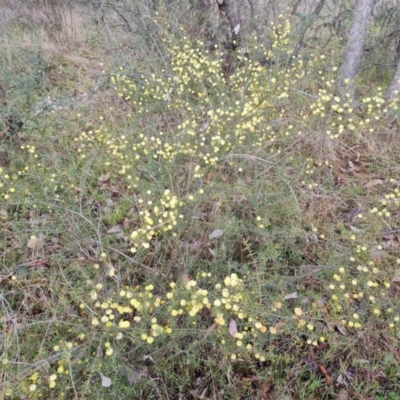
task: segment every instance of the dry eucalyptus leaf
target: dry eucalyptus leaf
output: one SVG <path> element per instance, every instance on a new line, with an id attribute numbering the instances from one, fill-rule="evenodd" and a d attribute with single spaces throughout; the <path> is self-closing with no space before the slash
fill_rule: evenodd
<path id="1" fill-rule="evenodd" d="M 338 400 L 345 400 L 349 399 L 349 393 L 346 389 L 342 389 L 338 394 L 336 398 Z"/>
<path id="2" fill-rule="evenodd" d="M 341 385 L 343 384 L 344 385 L 348 384 L 347 383 L 345 379 L 344 378 L 343 374 L 339 374 L 339 375 L 336 380 L 337 383 Z"/>
<path id="3" fill-rule="evenodd" d="M 301 301 L 301 304 L 308 304 L 310 303 L 310 299 L 307 297 L 303 297 Z"/>
<path id="4" fill-rule="evenodd" d="M 112 384 L 112 382 L 110 378 L 104 375 L 103 375 L 101 371 L 98 371 L 99 374 L 101 378 L 101 385 L 104 387 L 110 387 Z"/>
<path id="5" fill-rule="evenodd" d="M 286 326 L 287 326 L 285 322 L 279 322 L 275 324 L 275 328 L 277 333 L 280 334 L 284 332 L 286 328 Z"/>
<path id="6" fill-rule="evenodd" d="M 96 357 L 99 358 L 103 358 L 104 356 L 104 354 L 103 349 L 101 345 L 99 345 L 96 352 Z"/>
<path id="7" fill-rule="evenodd" d="M 380 260 L 384 258 L 385 254 L 385 252 L 380 250 L 371 250 L 370 255 L 370 257 L 374 260 Z"/>
<path id="8" fill-rule="evenodd" d="M 202 392 L 199 397 L 199 400 L 205 400 L 210 398 L 207 397 L 206 396 L 208 389 L 209 388 L 205 388 Z"/>
<path id="9" fill-rule="evenodd" d="M 271 398 L 270 393 L 271 390 L 273 385 L 273 376 L 271 376 L 258 388 L 257 393 L 257 397 L 261 400 L 267 400 Z"/>
<path id="10" fill-rule="evenodd" d="M 319 370 L 319 368 L 317 362 L 316 363 L 314 355 L 312 351 L 310 351 L 308 357 L 307 363 L 309 367 L 313 374 L 317 374 Z"/>
<path id="11" fill-rule="evenodd" d="M 204 334 L 204 338 L 205 338 L 212 332 L 216 329 L 217 325 L 218 324 L 214 323 L 209 327 L 207 328 Z"/>
<path id="12" fill-rule="evenodd" d="M 128 383 L 129 381 L 130 385 L 133 385 L 137 383 L 141 380 L 141 376 L 140 372 L 133 370 L 128 376 Z"/>
<path id="13" fill-rule="evenodd" d="M 395 274 L 393 278 L 392 277 L 392 282 L 395 283 L 400 283 L 400 274 Z"/>
<path id="14" fill-rule="evenodd" d="M 122 231 L 122 227 L 119 223 L 118 225 L 116 225 L 111 228 L 106 232 L 108 233 L 117 233 Z"/>
<path id="15" fill-rule="evenodd" d="M 235 320 L 231 319 L 229 326 L 229 331 L 230 335 L 235 339 L 238 332 L 237 328 L 237 324 Z"/>
<path id="16" fill-rule="evenodd" d="M 355 368 L 354 367 L 350 367 L 345 373 L 346 377 L 350 382 L 354 380 L 356 376 L 357 372 Z"/>
<path id="17" fill-rule="evenodd" d="M 185 286 L 193 279 L 185 272 L 181 275 L 180 280 L 182 285 Z"/>
<path id="18" fill-rule="evenodd" d="M 320 299 L 316 301 L 316 303 L 317 307 L 322 308 L 324 308 L 326 304 L 326 302 L 322 299 Z"/>
<path id="19" fill-rule="evenodd" d="M 339 324 L 337 325 L 336 326 L 337 329 L 342 335 L 347 336 L 347 331 L 344 326 L 343 326 Z"/>
<path id="20" fill-rule="evenodd" d="M 296 299 L 298 298 L 298 294 L 296 290 L 295 292 L 288 294 L 283 298 L 286 300 L 292 299 Z"/>
<path id="21" fill-rule="evenodd" d="M 143 358 L 143 362 L 144 361 L 150 362 L 154 364 L 155 362 L 153 358 L 149 355 L 145 355 Z"/>
<path id="22" fill-rule="evenodd" d="M 223 235 L 224 231 L 220 229 L 218 229 L 214 230 L 209 236 L 209 239 L 212 239 L 221 237 Z"/>
<path id="23" fill-rule="evenodd" d="M 38 248 L 43 246 L 43 240 L 40 238 L 35 237 L 30 239 L 27 244 L 27 247 L 33 250 L 37 249 Z"/>
<path id="24" fill-rule="evenodd" d="M 108 181 L 110 176 L 110 173 L 106 173 L 108 174 L 104 174 L 100 176 L 98 180 L 100 184 L 104 183 Z"/>
<path id="25" fill-rule="evenodd" d="M 210 121 L 207 121 L 203 124 L 202 129 L 204 131 L 205 131 L 209 128 L 210 124 Z"/>
<path id="26" fill-rule="evenodd" d="M 366 184 L 365 185 L 366 188 L 369 188 L 374 186 L 379 185 L 384 183 L 384 181 L 380 179 L 374 179 L 370 181 Z"/>
<path id="27" fill-rule="evenodd" d="M 198 240 L 192 243 L 194 244 L 192 245 L 195 250 L 200 250 L 204 248 L 207 244 L 207 242 L 203 240 Z"/>

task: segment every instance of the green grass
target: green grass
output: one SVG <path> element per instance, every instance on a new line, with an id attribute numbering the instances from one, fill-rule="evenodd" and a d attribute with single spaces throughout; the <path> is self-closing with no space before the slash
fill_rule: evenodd
<path id="1" fill-rule="evenodd" d="M 400 196 L 396 129 L 398 106 L 381 104 L 383 94 L 375 87 L 360 84 L 362 109 L 334 97 L 334 80 L 342 48 L 317 49 L 300 61 L 265 68 L 252 61 L 244 63 L 227 82 L 222 73 L 219 49 L 211 54 L 200 41 L 168 26 L 165 13 L 159 12 L 156 44 L 165 37 L 162 48 L 131 60 L 119 45 L 134 45 L 136 36 L 128 37 L 109 19 L 106 32 L 94 23 L 85 25 L 87 40 L 63 53 L 48 44 L 26 47 L 25 35 L 45 35 L 41 28 L 13 21 L 0 37 L 7 44 L 0 52 L 0 74 L 6 106 L 1 112 L 0 177 L 1 258 L 0 271 L 0 393 L 7 398 L 254 399 L 396 398 L 398 392 L 399 276 L 398 200 Z M 254 47 L 254 53 L 283 60 L 293 39 L 283 28 L 281 36 L 274 36 L 275 51 Z"/>

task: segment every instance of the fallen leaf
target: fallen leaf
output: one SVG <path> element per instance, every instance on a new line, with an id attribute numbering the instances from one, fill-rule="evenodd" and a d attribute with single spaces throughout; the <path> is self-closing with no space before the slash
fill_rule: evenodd
<path id="1" fill-rule="evenodd" d="M 202 130 L 204 131 L 208 131 L 206 130 L 208 129 L 210 125 L 210 121 L 206 121 L 202 126 Z"/>
<path id="2" fill-rule="evenodd" d="M 343 385 L 342 384 L 346 386 L 347 386 L 347 383 L 345 379 L 344 378 L 343 374 L 339 374 L 339 375 L 336 380 L 336 381 L 339 385 Z"/>
<path id="3" fill-rule="evenodd" d="M 229 331 L 230 335 L 235 339 L 238 332 L 237 328 L 237 324 L 235 320 L 231 319 L 229 326 Z"/>
<path id="4" fill-rule="evenodd" d="M 121 225 L 119 224 L 117 225 L 116 225 L 111 228 L 106 232 L 108 233 L 118 233 L 122 231 L 123 230 Z"/>
<path id="5" fill-rule="evenodd" d="M 383 341 L 383 343 L 385 346 L 389 351 L 389 352 L 393 353 L 393 355 L 397 362 L 400 363 L 400 355 L 394 347 L 393 345 L 392 347 L 392 342 L 389 338 L 385 338 L 387 339 Z"/>
<path id="6" fill-rule="evenodd" d="M 217 325 L 218 324 L 214 323 L 209 327 L 207 328 L 204 334 L 204 338 L 205 338 L 209 335 L 216 329 Z"/>
<path id="7" fill-rule="evenodd" d="M 223 235 L 224 231 L 220 229 L 218 229 L 214 230 L 209 236 L 209 239 L 212 239 L 221 237 Z"/>
<path id="8" fill-rule="evenodd" d="M 365 185 L 366 188 L 369 188 L 374 186 L 379 185 L 384 183 L 384 181 L 380 179 L 374 179 L 370 181 L 366 184 Z"/>
<path id="9" fill-rule="evenodd" d="M 40 238 L 34 237 L 29 240 L 27 244 L 27 247 L 33 250 L 37 249 L 38 248 L 43 246 L 43 240 Z"/>
<path id="10" fill-rule="evenodd" d="M 337 377 L 336 381 L 339 385 L 343 385 L 347 388 L 348 387 L 350 382 L 351 382 L 355 379 L 356 373 L 356 372 L 355 368 L 351 367 L 349 369 L 344 372 L 346 373 L 341 374 Z"/>
<path id="11" fill-rule="evenodd" d="M 384 258 L 385 254 L 385 252 L 380 250 L 373 249 L 370 253 L 370 257 L 374 260 L 382 260 Z"/>
<path id="12" fill-rule="evenodd" d="M 298 298 L 298 294 L 296 290 L 295 292 L 288 294 L 284 297 L 285 300 L 296 299 Z"/>
<path id="13" fill-rule="evenodd" d="M 216 396 L 217 400 L 223 400 L 223 398 L 222 394 L 218 391 L 216 391 Z"/>
<path id="14" fill-rule="evenodd" d="M 273 381 L 273 376 L 271 376 L 261 385 L 260 386 L 257 391 L 257 395 L 258 399 L 263 400 L 268 400 L 271 398 L 270 393 L 272 387 Z"/>
<path id="15" fill-rule="evenodd" d="M 110 173 L 106 173 L 108 174 L 104 174 L 100 176 L 98 180 L 100 184 L 104 183 L 108 181 L 110 176 Z"/>
<path id="16" fill-rule="evenodd" d="M 318 371 L 319 370 L 318 365 L 315 360 L 314 355 L 311 349 L 308 356 L 308 358 L 307 363 L 310 369 L 313 373 L 314 374 L 316 374 Z"/>
<path id="17" fill-rule="evenodd" d="M 48 259 L 41 259 L 43 260 L 38 260 L 22 264 L 19 264 L 19 266 L 24 267 L 42 267 L 47 265 Z"/>
<path id="18" fill-rule="evenodd" d="M 142 378 L 140 372 L 133 370 L 132 372 L 128 374 L 127 378 L 130 385 L 133 385 L 139 382 L 141 379 Z"/>
<path id="19" fill-rule="evenodd" d="M 286 328 L 286 323 L 284 322 L 277 322 L 279 323 L 275 324 L 275 328 L 278 334 L 280 334 L 284 332 Z"/>
<path id="20" fill-rule="evenodd" d="M 337 330 L 342 334 L 342 335 L 347 336 L 347 331 L 344 326 L 340 325 L 336 325 Z"/>
<path id="21" fill-rule="evenodd" d="M 349 394 L 347 390 L 346 389 L 342 389 L 338 394 L 336 398 L 336 400 L 348 400 L 349 398 Z"/>
<path id="22" fill-rule="evenodd" d="M 207 397 L 206 396 L 208 388 L 205 388 L 202 392 L 199 397 L 200 400 L 205 400 L 209 398 Z"/>
<path id="23" fill-rule="evenodd" d="M 205 386 L 203 385 L 205 385 L 207 381 L 205 377 L 201 376 L 197 377 L 197 378 L 195 382 L 196 387 L 200 388 Z"/>
<path id="24" fill-rule="evenodd" d="M 353 208 L 343 215 L 343 220 L 346 222 L 351 222 L 355 221 L 358 215 L 362 211 L 360 207 L 357 207 Z"/>
<path id="25" fill-rule="evenodd" d="M 101 381 L 102 381 L 101 384 L 103 387 L 110 387 L 112 384 L 112 382 L 110 378 L 104 375 L 103 375 L 101 371 L 98 371 L 99 375 L 100 373 Z"/>
<path id="26" fill-rule="evenodd" d="M 356 369 L 354 367 L 350 367 L 346 372 L 346 374 L 345 372 L 346 377 L 350 382 L 354 380 L 356 376 Z"/>
<path id="27" fill-rule="evenodd" d="M 318 299 L 316 303 L 319 308 L 321 308 L 325 307 L 325 301 L 322 299 Z"/>
<path id="28" fill-rule="evenodd" d="M 235 36 L 236 34 L 237 36 L 240 30 L 240 26 L 241 27 L 240 23 L 236 25 L 234 29 Z"/>
<path id="29" fill-rule="evenodd" d="M 96 352 L 96 357 L 99 358 L 103 358 L 104 356 L 103 349 L 101 345 L 99 345 Z"/>
<path id="30" fill-rule="evenodd" d="M 207 242 L 203 240 L 198 240 L 192 243 L 194 244 L 192 245 L 195 250 L 200 250 L 204 248 L 207 244 Z"/>
<path id="31" fill-rule="evenodd" d="M 153 364 L 155 363 L 154 359 L 151 357 L 153 356 L 147 355 L 143 357 L 143 360 L 146 362 L 151 362 Z"/>
<path id="32" fill-rule="evenodd" d="M 187 284 L 191 281 L 192 281 L 192 278 L 185 272 L 181 275 L 180 280 L 181 284 L 186 287 Z"/>
<path id="33" fill-rule="evenodd" d="M 327 381 L 328 386 L 332 386 L 333 382 L 332 383 L 332 379 L 323 366 L 324 365 L 318 364 L 319 369 L 320 371 L 324 376 Z"/>
<path id="34" fill-rule="evenodd" d="M 354 169 L 354 164 L 350 159 L 348 162 L 349 167 L 352 169 Z"/>

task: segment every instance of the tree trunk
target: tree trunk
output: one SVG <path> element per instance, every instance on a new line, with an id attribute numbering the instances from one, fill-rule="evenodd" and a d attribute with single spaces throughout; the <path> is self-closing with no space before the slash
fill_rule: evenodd
<path id="1" fill-rule="evenodd" d="M 340 91 L 344 91 L 350 94 L 353 99 L 355 95 L 354 79 L 358 71 L 362 57 L 367 37 L 368 28 L 371 20 L 374 7 L 374 0 L 357 0 L 354 12 L 355 16 L 350 30 L 349 37 L 341 72 L 341 76 L 339 86 Z"/>
<path id="2" fill-rule="evenodd" d="M 215 51 L 215 39 L 212 28 L 211 23 L 211 0 L 197 0 L 196 4 L 197 12 L 197 18 L 196 25 L 195 29 L 199 29 L 198 35 L 204 37 L 208 47 L 210 51 Z"/>
<path id="3" fill-rule="evenodd" d="M 240 25 L 235 18 L 233 11 L 231 7 L 231 0 L 216 0 L 220 15 L 223 20 L 227 26 L 227 38 L 224 45 L 225 49 L 222 63 L 223 73 L 227 82 L 232 74 L 233 75 L 236 69 L 238 60 L 237 58 L 236 51 L 239 46 L 240 42 Z"/>
<path id="4" fill-rule="evenodd" d="M 281 16 L 285 17 L 289 14 L 287 9 L 288 5 L 288 1 L 286 0 L 282 0 L 276 1 L 273 0 L 269 3 L 271 4 L 273 19 L 274 19 L 274 23 L 277 24 L 284 22 L 285 20 L 280 17 Z"/>
<path id="5" fill-rule="evenodd" d="M 392 101 L 400 97 L 400 60 L 398 60 L 397 63 L 397 67 L 395 73 L 388 90 L 387 93 L 387 100 Z"/>

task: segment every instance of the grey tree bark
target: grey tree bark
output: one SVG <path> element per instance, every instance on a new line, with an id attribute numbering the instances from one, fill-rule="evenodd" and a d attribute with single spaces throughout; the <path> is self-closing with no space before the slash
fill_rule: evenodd
<path id="1" fill-rule="evenodd" d="M 281 22 L 279 16 L 281 15 L 285 16 L 287 13 L 288 1 L 286 0 L 280 0 L 278 1 L 271 1 L 270 4 L 272 9 L 272 13 L 274 20 L 275 24 Z"/>
<path id="2" fill-rule="evenodd" d="M 343 64 L 341 70 L 341 75 L 339 85 L 339 90 L 347 92 L 354 98 L 355 94 L 354 79 L 358 71 L 366 42 L 368 29 L 372 17 L 375 0 L 357 0 L 354 12 L 355 16 L 350 31 L 346 50 Z"/>
<path id="3" fill-rule="evenodd" d="M 240 25 L 236 19 L 233 11 L 231 5 L 231 0 L 216 0 L 220 15 L 223 20 L 227 26 L 227 38 L 224 45 L 225 49 L 222 63 L 222 67 L 224 72 L 225 79 L 228 81 L 230 76 L 235 72 L 237 65 L 237 58 L 236 51 L 239 46 L 240 42 Z"/>
<path id="4" fill-rule="evenodd" d="M 400 97 L 400 60 L 398 60 L 397 63 L 397 67 L 394 75 L 390 85 L 388 89 L 387 94 L 386 96 L 388 101 L 392 101 Z"/>
<path id="5" fill-rule="evenodd" d="M 211 19 L 210 21 L 212 11 L 211 8 L 211 0 L 197 0 L 197 20 L 196 24 L 199 29 L 198 35 L 205 37 L 208 46 L 210 50 L 214 50 L 214 42 L 215 40 L 211 24 Z"/>

